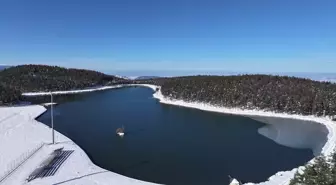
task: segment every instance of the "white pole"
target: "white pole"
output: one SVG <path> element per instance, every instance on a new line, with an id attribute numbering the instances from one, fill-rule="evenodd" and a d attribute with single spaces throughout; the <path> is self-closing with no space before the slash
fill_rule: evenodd
<path id="1" fill-rule="evenodd" d="M 52 134 L 52 144 L 55 144 L 54 131 L 53 116 L 53 99 L 52 92 L 50 93 L 51 97 L 51 120 Z"/>

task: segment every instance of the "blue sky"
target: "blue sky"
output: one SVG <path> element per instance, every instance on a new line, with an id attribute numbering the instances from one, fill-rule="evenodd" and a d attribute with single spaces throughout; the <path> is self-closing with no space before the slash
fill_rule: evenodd
<path id="1" fill-rule="evenodd" d="M 336 72 L 336 1 L 332 0 L 204 0 L 74 0 L 56 0 L 52 1 L 40 0 L 3 0 L 0 7 L 0 63 L 13 65 L 27 63 L 35 63 L 57 65 L 68 67 L 87 68 L 108 72 L 139 71 L 190 71 L 204 73 L 215 71 L 272 72 Z"/>

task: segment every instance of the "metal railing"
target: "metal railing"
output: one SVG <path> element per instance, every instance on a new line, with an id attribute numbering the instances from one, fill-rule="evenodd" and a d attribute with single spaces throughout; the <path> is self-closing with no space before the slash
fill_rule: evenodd
<path id="1" fill-rule="evenodd" d="M 11 162 L 7 165 L 7 169 L 4 173 L 0 175 L 0 184 L 2 183 L 21 166 L 30 158 L 41 149 L 44 145 L 44 143 L 41 143 L 34 148 L 22 154 L 16 159 Z"/>

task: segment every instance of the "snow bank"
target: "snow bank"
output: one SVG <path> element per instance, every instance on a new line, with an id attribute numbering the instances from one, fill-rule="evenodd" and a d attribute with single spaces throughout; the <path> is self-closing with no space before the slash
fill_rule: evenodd
<path id="1" fill-rule="evenodd" d="M 122 85 L 104 86 L 102 87 L 92 88 L 80 90 L 59 91 L 53 91 L 52 94 L 55 95 L 74 94 L 90 92 L 106 90 L 111 89 L 126 87 L 131 86 L 142 86 L 150 88 L 154 90 L 155 90 L 156 86 L 155 85 L 143 84 L 126 84 Z M 44 96 L 49 95 L 52 93 L 50 92 L 28 92 L 21 94 L 24 96 Z"/>
<path id="2" fill-rule="evenodd" d="M 106 86 L 95 88 L 85 89 L 81 90 L 77 90 L 61 91 L 54 91 L 51 93 L 55 95 L 68 94 L 73 94 L 89 92 L 105 90 L 110 89 L 119 88 L 124 86 L 126 85 L 116 85 L 112 86 Z M 29 93 L 24 93 L 21 95 L 26 96 L 41 96 L 50 95 L 50 92 L 27 92 Z"/>
<path id="3" fill-rule="evenodd" d="M 82 90 L 68 91 L 61 91 L 53 92 L 53 94 L 66 94 L 87 92 L 132 86 L 141 86 L 153 89 L 154 91 L 158 88 L 160 89 L 152 95 L 162 103 L 167 104 L 192 108 L 208 111 L 230 114 L 245 116 L 270 124 L 260 129 L 259 128 L 259 133 L 271 139 L 280 144 L 291 147 L 310 148 L 313 150 L 315 155 L 320 154 L 328 155 L 334 152 L 336 140 L 336 125 L 329 117 L 323 117 L 296 115 L 291 115 L 283 113 L 267 112 L 259 110 L 245 110 L 237 108 L 230 108 L 218 107 L 208 104 L 197 102 L 187 102 L 164 97 L 162 94 L 159 86 L 144 84 L 130 84 L 126 85 L 107 86 L 99 88 Z M 289 184 L 290 179 L 292 179 L 297 170 L 297 168 L 290 171 L 280 172 L 272 176 L 265 182 L 258 184 L 265 185 L 284 185 Z M 25 96 L 31 96 L 48 95 L 48 92 L 40 92 L 36 93 L 24 93 Z M 305 128 L 306 132 L 301 133 L 303 127 Z M 316 122 L 322 125 L 315 125 Z M 314 162 L 313 158 L 309 163 Z M 327 134 L 327 138 L 325 140 L 325 134 Z M 315 136 L 317 132 L 317 139 Z M 297 167 L 301 169 L 304 167 Z M 313 135 L 314 137 L 308 137 Z M 255 183 L 246 183 L 251 184 Z"/>

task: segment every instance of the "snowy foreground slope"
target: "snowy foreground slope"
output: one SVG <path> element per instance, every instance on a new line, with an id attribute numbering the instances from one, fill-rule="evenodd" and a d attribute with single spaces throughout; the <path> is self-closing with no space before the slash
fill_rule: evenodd
<path id="1" fill-rule="evenodd" d="M 0 176 L 5 169 L 3 168 L 23 152 L 27 151 L 39 145 L 40 142 L 50 142 L 51 138 L 50 129 L 43 124 L 36 122 L 33 118 L 44 112 L 45 108 L 38 106 L 31 106 L 20 108 L 6 108 L 0 109 L 0 145 L 1 149 L 0 160 Z M 94 165 L 83 151 L 74 143 L 69 139 L 58 133 L 56 134 L 59 147 L 63 145 L 65 149 L 72 149 L 76 152 L 68 159 L 55 176 L 42 179 L 35 180 L 27 184 L 108 184 L 151 184 L 119 175 L 112 172 L 108 172 Z M 169 99 L 163 96 L 160 90 L 152 95 L 162 103 L 199 109 L 209 111 L 253 117 L 257 116 L 268 117 L 289 118 L 293 119 L 317 122 L 325 126 L 328 131 L 328 139 L 322 148 L 321 154 L 329 155 L 335 149 L 336 135 L 336 124 L 328 118 L 320 118 L 312 116 L 291 115 L 260 111 L 256 110 L 246 110 L 217 107 L 206 104 L 194 102 L 186 102 L 179 100 L 175 100 Z M 27 176 L 52 150 L 56 146 L 44 145 L 40 151 L 9 178 L 6 184 L 9 182 L 13 184 L 22 184 Z M 271 177 L 267 181 L 259 184 L 266 185 L 283 185 L 288 184 L 290 180 L 298 169 L 294 169 L 291 171 L 279 172 Z M 77 93 L 123 87 L 126 86 L 144 86 L 154 90 L 159 87 L 152 85 L 138 85 L 123 85 L 104 87 L 96 89 L 71 91 L 64 91 L 52 92 L 55 94 L 60 94 Z M 25 93 L 26 96 L 35 96 L 49 94 L 46 92 L 41 92 L 37 93 Z M 17 122 L 22 122 L 18 126 Z"/>

